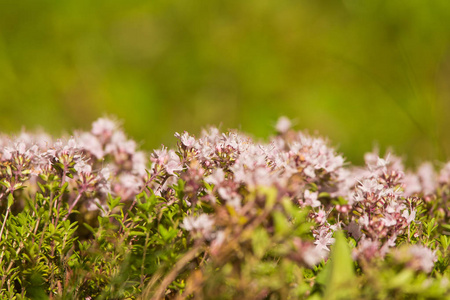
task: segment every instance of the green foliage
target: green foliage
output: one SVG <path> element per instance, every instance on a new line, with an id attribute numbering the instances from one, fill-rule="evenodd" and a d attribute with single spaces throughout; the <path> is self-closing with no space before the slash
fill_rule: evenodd
<path id="1" fill-rule="evenodd" d="M 68 220 L 63 221 L 61 218 L 67 211 L 63 208 L 56 210 L 56 198 L 61 195 L 60 193 L 47 196 L 42 193 L 36 193 L 35 197 L 27 202 L 25 208 L 17 214 L 10 213 L 11 203 L 15 200 L 11 193 L 8 197 L 8 205 L 2 220 L 2 232 L 0 245 L 1 249 L 0 262 L 0 273 L 2 294 L 9 295 L 15 295 L 21 298 L 26 297 L 39 299 L 43 295 L 62 293 L 69 283 L 67 275 L 71 273 L 74 262 L 74 244 L 76 240 L 77 222 L 72 222 Z M 63 194 L 64 188 L 59 191 Z"/>
<path id="2" fill-rule="evenodd" d="M 353 259 L 352 259 L 349 246 L 343 232 L 339 231 L 335 235 L 336 240 L 331 250 L 331 256 L 330 260 L 322 271 L 321 276 L 325 277 L 323 283 L 325 287 L 324 295 L 325 299 L 350 299 L 354 298 L 356 293 L 354 265 Z"/>
<path id="3" fill-rule="evenodd" d="M 137 195 L 132 204 L 134 208 L 126 211 L 120 198 L 109 197 L 106 205 L 98 216 L 96 224 L 82 223 L 90 231 L 90 236 L 80 236 L 79 225 L 70 219 L 63 220 L 69 206 L 55 204 L 67 191 L 67 186 L 58 187 L 51 178 L 41 184 L 41 189 L 26 204 L 20 212 L 12 213 L 10 208 L 14 205 L 14 194 L 8 195 L 2 221 L 0 268 L 2 299 L 77 299 L 89 297 L 97 299 L 129 299 L 159 297 L 165 294 L 170 298 L 194 296 L 209 299 L 257 298 L 272 299 L 295 299 L 299 298 L 324 299 L 386 298 L 401 299 L 405 297 L 423 298 L 440 298 L 447 294 L 449 254 L 447 250 L 450 242 L 448 236 L 435 233 L 439 227 L 435 219 L 422 216 L 423 242 L 439 250 L 439 259 L 432 277 L 405 267 L 410 261 L 397 258 L 408 256 L 406 248 L 374 264 L 359 265 L 353 261 L 350 250 L 355 244 L 354 239 L 345 237 L 343 231 L 337 231 L 329 259 L 311 269 L 302 259 L 297 243 L 299 238 L 309 240 L 311 223 L 307 221 L 308 210 L 298 208 L 287 198 L 278 198 L 276 189 L 260 188 L 246 195 L 248 203 L 264 200 L 255 213 L 244 218 L 229 207 L 188 206 L 184 200 L 183 181 L 174 186 L 176 198 L 170 202 L 148 189 Z M 218 213 L 224 209 L 235 219 L 223 228 L 231 237 L 226 244 L 216 247 L 203 238 L 193 239 L 181 225 L 186 215 L 200 213 L 205 210 L 212 210 Z M 421 237 L 412 237 L 418 241 Z"/>

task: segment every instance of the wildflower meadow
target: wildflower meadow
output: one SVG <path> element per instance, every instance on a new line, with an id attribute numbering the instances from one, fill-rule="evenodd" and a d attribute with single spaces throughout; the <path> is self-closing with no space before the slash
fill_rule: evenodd
<path id="1" fill-rule="evenodd" d="M 213 126 L 198 134 L 174 133 L 178 145 L 172 149 L 164 146 L 149 153 L 142 151 L 136 142 L 128 138 L 117 121 L 103 117 L 94 122 L 90 131 L 76 131 L 56 138 L 45 133 L 22 132 L 17 135 L 0 135 L 0 257 L 1 299 L 317 299 L 447 299 L 450 295 L 449 250 L 450 236 L 450 163 L 423 163 L 416 169 L 405 168 L 401 157 L 391 152 L 384 154 L 375 150 L 364 155 L 365 166 L 351 165 L 326 138 L 294 130 L 289 119 L 281 117 L 276 124 L 273 136 L 262 142 L 236 130 L 221 131 Z"/>

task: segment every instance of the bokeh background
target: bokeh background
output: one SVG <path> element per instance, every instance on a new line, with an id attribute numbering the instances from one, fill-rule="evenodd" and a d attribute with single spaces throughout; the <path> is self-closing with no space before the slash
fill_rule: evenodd
<path id="1" fill-rule="evenodd" d="M 219 125 L 224 129 L 239 128 L 259 138 L 265 138 L 274 133 L 273 127 L 278 117 L 285 115 L 295 120 L 297 128 L 326 135 L 351 162 L 360 163 L 364 153 L 378 144 L 382 151 L 390 146 L 412 165 L 423 160 L 445 161 L 450 152 L 450 1 L 446 0 L 296 0 L 228 0 L 153 0 L 149 1 L 81 0 L 24 0 L 18 1 L 0 0 L 0 131 L 17 133 L 24 125 L 28 130 L 40 127 L 55 134 L 79 128 L 88 129 L 92 121 L 101 116 L 111 115 L 121 119 L 129 135 L 142 143 L 145 149 L 174 144 L 173 132 L 186 130 L 196 134 L 208 124 Z"/>

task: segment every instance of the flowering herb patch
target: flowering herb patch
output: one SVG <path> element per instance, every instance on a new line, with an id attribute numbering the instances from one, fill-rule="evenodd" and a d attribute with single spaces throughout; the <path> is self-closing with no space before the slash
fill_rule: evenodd
<path id="1" fill-rule="evenodd" d="M 0 204 L 1 214 L 0 251 L 1 299 L 158 299 L 162 298 L 237 299 L 350 299 L 445 298 L 450 295 L 449 272 L 449 224 L 450 164 L 443 165 L 437 173 L 432 165 L 426 162 L 415 172 L 405 169 L 400 159 L 392 154 L 380 158 L 377 153 L 365 154 L 366 167 L 352 166 L 322 138 L 294 131 L 288 119 L 282 117 L 276 125 L 277 134 L 266 143 L 259 143 L 237 131 L 222 132 L 215 128 L 207 129 L 197 138 L 188 133 L 174 134 L 179 141 L 175 150 L 164 147 L 149 154 L 138 150 L 135 142 L 127 138 L 116 122 L 104 118 L 94 122 L 90 132 L 75 132 L 73 136 L 56 140 L 44 134 L 23 133 L 15 137 L 5 136 L 0 137 Z"/>

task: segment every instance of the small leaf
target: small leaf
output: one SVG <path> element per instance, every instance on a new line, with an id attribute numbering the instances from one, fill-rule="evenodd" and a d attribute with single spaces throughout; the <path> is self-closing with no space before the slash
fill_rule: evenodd
<path id="1" fill-rule="evenodd" d="M 441 235 L 440 238 L 440 242 L 445 252 L 448 249 L 450 240 L 447 235 Z"/>
<path id="2" fill-rule="evenodd" d="M 8 189 L 11 187 L 10 183 L 8 181 L 4 180 L 2 180 L 1 182 L 0 180 L 0 184 L 4 186 Z"/>
<path id="3" fill-rule="evenodd" d="M 274 223 L 275 227 L 275 232 L 280 235 L 284 235 L 285 234 L 289 231 L 290 225 L 285 215 L 278 211 L 274 211 L 273 214 Z"/>
<path id="4" fill-rule="evenodd" d="M 146 236 L 146 233 L 145 232 L 137 231 L 130 231 L 129 235 L 130 234 L 132 236 Z"/>
<path id="5" fill-rule="evenodd" d="M 159 224 L 158 229 L 158 231 L 163 239 L 163 240 L 167 241 L 169 236 L 168 230 L 161 224 Z"/>
<path id="6" fill-rule="evenodd" d="M 267 250 L 270 245 L 270 239 L 265 229 L 258 227 L 259 228 L 255 229 L 252 235 L 252 245 L 253 251 L 256 257 L 260 259 L 263 257 Z"/>
<path id="7" fill-rule="evenodd" d="M 67 181 L 61 188 L 61 189 L 60 193 L 63 194 L 67 189 L 69 183 Z"/>
<path id="8" fill-rule="evenodd" d="M 342 231 L 335 232 L 335 242 L 331 249 L 330 259 L 326 265 L 324 271 L 329 268 L 327 276 L 324 299 L 353 299 L 352 295 L 356 292 L 355 287 L 355 274 L 353 261 L 348 243 Z"/>
<path id="9" fill-rule="evenodd" d="M 389 280 L 389 287 L 394 289 L 403 287 L 409 283 L 410 283 L 413 277 L 414 277 L 414 273 L 412 270 L 408 269 L 404 269 L 398 274 Z"/>
<path id="10" fill-rule="evenodd" d="M 10 208 L 14 202 L 14 198 L 12 193 L 11 192 L 8 196 L 8 198 L 7 207 Z"/>
<path id="11" fill-rule="evenodd" d="M 96 230 L 92 227 L 86 223 L 83 223 L 84 226 L 90 231 L 94 234 L 96 233 Z"/>

